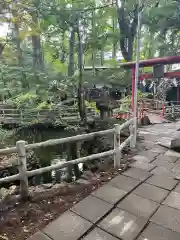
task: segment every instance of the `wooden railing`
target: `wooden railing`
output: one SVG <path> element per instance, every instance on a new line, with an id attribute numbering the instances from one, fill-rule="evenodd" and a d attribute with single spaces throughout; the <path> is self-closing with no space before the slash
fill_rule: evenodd
<path id="1" fill-rule="evenodd" d="M 114 167 L 119 169 L 121 161 L 121 152 L 124 147 L 129 144 L 132 148 L 133 144 L 133 118 L 121 125 L 117 124 L 114 127 L 114 128 L 102 131 L 95 132 L 87 134 L 78 135 L 70 137 L 58 139 L 54 139 L 43 142 L 36 143 L 30 144 L 26 144 L 26 142 L 21 140 L 16 143 L 16 146 L 9 148 L 0 149 L 0 155 L 16 153 L 19 155 L 17 167 L 18 166 L 19 173 L 15 175 L 3 178 L 0 178 L 0 184 L 17 180 L 20 180 L 20 194 L 21 198 L 25 200 L 29 196 L 28 189 L 28 178 L 32 176 L 39 175 L 54 170 L 61 169 L 65 167 L 68 167 L 75 164 L 83 163 L 87 161 L 94 160 L 99 158 L 106 157 L 112 155 L 114 156 Z M 67 161 L 63 159 L 59 159 L 60 163 L 53 165 L 33 170 L 29 171 L 27 169 L 26 154 L 27 150 L 31 150 L 44 147 L 67 143 L 72 142 L 78 142 L 83 140 L 87 140 L 97 136 L 102 136 L 109 134 L 114 134 L 114 149 L 107 151 L 95 154 L 90 155 L 85 157 L 80 157 L 76 159 L 67 162 Z M 130 131 L 130 135 L 124 142 L 120 143 L 120 138 L 121 130 L 128 127 L 129 127 Z"/>
<path id="2" fill-rule="evenodd" d="M 34 121 L 42 122 L 46 122 L 51 120 L 62 121 L 66 121 L 68 122 L 75 119 L 79 120 L 80 119 L 79 115 L 78 110 L 77 108 L 69 107 L 66 106 L 66 108 L 52 109 L 54 110 L 48 109 L 41 110 L 33 109 L 29 110 L 15 109 L 0 109 L 0 122 L 12 124 L 14 123 L 25 124 L 31 123 Z M 88 117 L 96 114 L 95 111 L 90 108 L 87 108 L 87 115 Z"/>

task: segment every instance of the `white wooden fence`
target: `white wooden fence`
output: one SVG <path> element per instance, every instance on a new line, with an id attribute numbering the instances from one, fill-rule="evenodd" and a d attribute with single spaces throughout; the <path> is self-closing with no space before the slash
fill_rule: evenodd
<path id="1" fill-rule="evenodd" d="M 18 159 L 18 167 L 19 173 L 15 175 L 3 178 L 0 178 L 0 184 L 17 180 L 20 180 L 20 195 L 23 200 L 27 199 L 28 195 L 28 179 L 29 177 L 37 175 L 54 170 L 61 169 L 65 167 L 69 167 L 71 165 L 82 163 L 88 161 L 93 160 L 112 155 L 114 156 L 114 167 L 119 169 L 121 158 L 121 152 L 124 147 L 129 144 L 131 148 L 133 145 L 133 136 L 134 138 L 133 129 L 133 119 L 128 120 L 128 121 L 121 125 L 115 124 L 114 128 L 102 131 L 95 132 L 87 134 L 78 135 L 70 137 L 58 139 L 54 139 L 43 142 L 36 143 L 30 144 L 26 144 L 26 142 L 21 140 L 16 143 L 16 146 L 9 148 L 0 149 L 0 155 L 10 154 L 14 153 L 18 153 L 19 158 Z M 33 170 L 29 171 L 27 169 L 26 155 L 26 151 L 29 150 L 45 147 L 60 144 L 72 142 L 76 142 L 93 138 L 93 137 L 106 135 L 107 134 L 114 134 L 114 149 L 104 152 L 90 155 L 85 157 L 81 157 L 67 162 L 62 161 L 64 162 L 53 165 Z M 129 127 L 130 131 L 130 135 L 124 142 L 120 143 L 120 136 L 121 130 L 128 127 Z M 59 160 L 60 161 L 63 159 Z"/>

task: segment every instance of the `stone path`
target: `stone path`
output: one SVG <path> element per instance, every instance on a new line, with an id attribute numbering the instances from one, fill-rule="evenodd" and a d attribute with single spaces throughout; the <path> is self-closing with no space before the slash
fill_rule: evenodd
<path id="1" fill-rule="evenodd" d="M 32 236 L 29 240 L 119 240 L 180 240 L 180 154 L 161 147 L 156 144 L 160 139 L 164 141 L 174 134 L 177 128 L 180 128 L 180 124 L 170 123 L 171 124 L 153 125 L 141 129 L 139 133 L 145 137 L 145 140 L 140 144 L 140 148 L 145 146 L 147 150 L 141 151 L 133 157 L 135 161 L 127 171 L 116 177 L 107 184 L 98 189 L 89 196 L 77 204 L 71 209 L 67 211 L 57 219 L 48 225 L 46 228 Z"/>

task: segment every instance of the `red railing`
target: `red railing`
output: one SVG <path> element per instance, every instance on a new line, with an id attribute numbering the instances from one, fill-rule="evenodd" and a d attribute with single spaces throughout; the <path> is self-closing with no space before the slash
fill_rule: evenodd
<path id="1" fill-rule="evenodd" d="M 142 119 L 145 116 L 149 114 L 154 114 L 159 115 L 159 117 L 164 119 L 165 117 L 165 110 L 166 106 L 165 102 L 157 100 L 145 99 L 138 102 L 137 111 L 137 115 L 136 115 L 138 119 Z M 113 118 L 120 119 L 124 119 L 126 120 L 131 118 L 132 116 L 132 106 L 130 106 L 130 110 L 131 111 L 122 113 L 122 112 L 117 114 L 113 114 Z"/>

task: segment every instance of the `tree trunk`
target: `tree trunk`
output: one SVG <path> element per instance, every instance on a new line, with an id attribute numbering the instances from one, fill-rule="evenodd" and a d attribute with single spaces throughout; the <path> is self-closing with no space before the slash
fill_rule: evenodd
<path id="1" fill-rule="evenodd" d="M 117 44 L 116 39 L 113 39 L 112 54 L 112 59 L 116 59 Z M 113 35 L 115 33 L 115 29 L 116 29 L 117 22 L 114 16 L 112 18 L 112 25 Z M 114 1 L 112 4 L 112 7 L 114 7 Z"/>
<path id="2" fill-rule="evenodd" d="M 120 33 L 120 41 L 119 39 L 120 47 L 121 51 L 123 56 L 126 61 L 132 61 L 133 57 L 133 46 L 137 28 L 138 20 L 138 4 L 136 4 L 134 5 L 134 9 L 132 10 L 133 18 L 131 22 L 131 24 L 126 18 L 126 14 L 127 16 L 125 5 L 125 1 L 121 1 L 121 6 L 119 6 L 119 4 L 118 0 L 116 0 L 116 6 L 117 10 L 118 22 Z"/>
<path id="3" fill-rule="evenodd" d="M 103 49 L 101 49 L 100 56 L 100 65 L 103 66 L 104 62 L 104 53 Z"/>
<path id="4" fill-rule="evenodd" d="M 16 43 L 16 49 L 18 64 L 20 66 L 22 66 L 23 62 L 22 55 L 21 42 L 19 36 L 19 27 L 17 22 L 15 23 L 14 24 L 14 31 L 13 31 L 15 43 Z M 15 18 L 15 16 L 13 13 L 13 17 Z"/>
<path id="5" fill-rule="evenodd" d="M 94 77 L 96 75 L 96 71 L 95 67 L 96 63 L 96 52 L 94 44 L 94 40 L 96 36 L 94 35 L 96 35 L 95 32 L 95 11 L 93 8 L 92 15 L 92 22 L 91 20 L 92 28 L 92 37 L 93 41 L 92 54 L 92 61 L 93 73 Z"/>
<path id="6" fill-rule="evenodd" d="M 38 19 L 38 15 L 37 11 L 33 11 L 35 12 L 31 13 L 32 19 L 33 25 L 32 23 L 32 28 L 35 28 L 36 30 L 36 35 L 35 33 L 32 37 L 33 56 L 33 68 L 36 69 L 42 69 L 40 70 L 44 69 L 44 65 L 42 51 L 41 46 L 40 33 L 38 33 L 39 24 Z"/>
<path id="7" fill-rule="evenodd" d="M 22 56 L 21 41 L 19 37 L 19 26 L 18 19 L 17 4 L 16 0 L 13 0 L 12 11 L 13 18 L 15 19 L 13 31 L 13 38 L 16 46 L 16 50 L 18 63 L 19 66 L 22 66 L 23 60 L 22 61 Z"/>
<path id="8" fill-rule="evenodd" d="M 66 31 L 62 30 L 61 39 L 61 52 L 60 57 L 61 55 L 60 60 L 62 63 L 65 63 L 66 59 L 66 55 L 65 42 L 64 44 L 65 38 L 65 32 Z"/>
<path id="9" fill-rule="evenodd" d="M 164 57 L 166 52 L 166 49 L 164 45 L 166 41 L 166 35 L 167 29 L 162 29 L 164 30 L 160 31 L 160 35 L 159 36 L 161 45 L 159 49 L 159 57 Z"/>
<path id="10" fill-rule="evenodd" d="M 74 57 L 75 49 L 74 51 L 75 47 L 75 28 L 73 24 L 72 29 L 70 33 L 69 46 L 69 57 L 68 72 L 68 76 L 70 77 L 74 75 L 74 61 L 75 63 Z"/>
<path id="11" fill-rule="evenodd" d="M 78 45 L 78 60 L 79 76 L 78 93 L 78 104 L 79 112 L 81 120 L 81 121 L 86 128 L 87 126 L 87 121 L 86 110 L 85 101 L 83 85 L 83 75 L 82 77 L 83 71 L 83 48 L 81 40 L 80 30 L 79 25 L 79 20 L 77 20 L 77 27 Z"/>
<path id="12" fill-rule="evenodd" d="M 12 12 L 13 18 L 15 19 L 13 31 L 13 38 L 15 43 L 16 49 L 17 59 L 18 65 L 19 67 L 23 67 L 23 61 L 21 45 L 21 41 L 19 36 L 20 34 L 19 28 L 18 15 L 17 8 L 17 4 L 16 0 L 13 1 Z M 22 87 L 25 88 L 29 88 L 29 85 L 26 80 L 26 76 L 24 72 L 21 72 L 21 77 L 22 75 L 21 81 Z"/>

